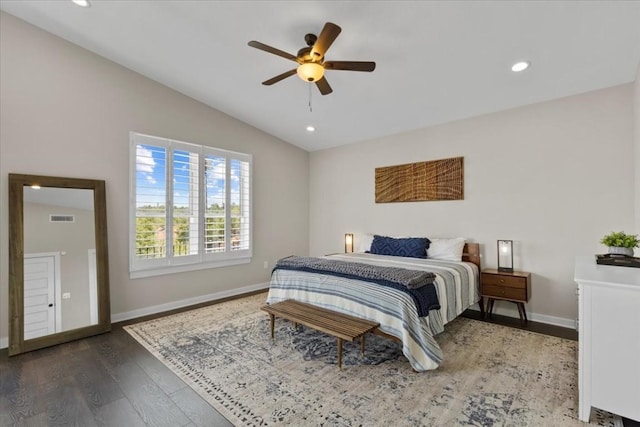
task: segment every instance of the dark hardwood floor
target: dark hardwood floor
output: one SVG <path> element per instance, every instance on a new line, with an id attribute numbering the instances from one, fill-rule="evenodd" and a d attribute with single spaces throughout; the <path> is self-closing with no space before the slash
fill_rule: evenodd
<path id="1" fill-rule="evenodd" d="M 229 422 L 180 379 L 125 332 L 123 325 L 169 314 L 164 313 L 113 325 L 112 332 L 8 358 L 6 349 L 0 351 L 0 426 L 128 426 L 232 426 Z M 492 322 L 571 339 L 578 339 L 575 331 L 532 322 L 522 326 L 518 320 L 494 315 Z M 479 318 L 479 313 L 468 310 L 464 317 Z M 625 426 L 640 427 L 640 423 L 625 420 Z M 171 311 L 183 311 L 194 307 Z"/>
<path id="2" fill-rule="evenodd" d="M 576 341 L 578 340 L 578 334 L 577 330 L 543 323 L 529 321 L 529 322 L 524 323 L 519 320 L 521 319 L 494 314 L 490 317 L 485 316 L 484 320 L 478 310 L 467 310 L 461 314 L 463 317 L 481 320 L 491 323 L 499 324 L 529 331 Z"/>

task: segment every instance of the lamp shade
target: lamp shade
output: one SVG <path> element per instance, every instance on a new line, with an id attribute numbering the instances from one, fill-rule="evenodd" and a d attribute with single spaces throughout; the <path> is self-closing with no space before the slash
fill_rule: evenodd
<path id="1" fill-rule="evenodd" d="M 509 272 L 513 272 L 513 240 L 497 240 L 498 258 L 498 271 Z"/>
<path id="2" fill-rule="evenodd" d="M 324 68 L 320 64 L 312 62 L 308 62 L 300 65 L 297 69 L 297 73 L 300 78 L 305 81 L 310 82 L 314 82 L 319 80 L 323 77 L 324 73 Z"/>
<path id="3" fill-rule="evenodd" d="M 354 250 L 354 235 L 350 233 L 346 233 L 348 234 L 345 234 L 345 253 L 352 253 Z"/>

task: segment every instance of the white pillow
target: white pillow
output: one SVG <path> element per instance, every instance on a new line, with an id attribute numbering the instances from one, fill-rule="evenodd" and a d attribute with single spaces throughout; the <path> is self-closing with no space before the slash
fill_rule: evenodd
<path id="1" fill-rule="evenodd" d="M 465 238 L 434 239 L 430 238 L 431 242 L 427 250 L 427 259 L 434 259 L 454 261 L 461 261 L 463 250 L 465 243 Z"/>
<path id="2" fill-rule="evenodd" d="M 359 252 L 362 253 L 370 250 L 374 235 L 373 233 L 365 233 L 361 234 L 354 234 L 354 243 L 355 252 Z"/>

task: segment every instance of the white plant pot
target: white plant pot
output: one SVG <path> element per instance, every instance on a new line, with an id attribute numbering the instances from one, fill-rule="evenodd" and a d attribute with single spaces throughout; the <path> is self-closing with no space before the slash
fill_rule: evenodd
<path id="1" fill-rule="evenodd" d="M 610 247 L 608 248 L 609 254 L 634 256 L 634 252 L 633 248 L 619 247 Z"/>

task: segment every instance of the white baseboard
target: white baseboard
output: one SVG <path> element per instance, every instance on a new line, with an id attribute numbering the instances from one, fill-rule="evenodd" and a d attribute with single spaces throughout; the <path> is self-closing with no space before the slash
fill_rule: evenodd
<path id="1" fill-rule="evenodd" d="M 576 320 L 552 316 L 533 313 L 527 313 L 528 320 L 563 327 L 571 329 L 576 329 Z M 519 318 L 516 311 L 500 310 L 498 311 L 494 309 L 494 314 L 502 315 L 508 317 Z M 479 311 L 477 304 L 469 308 L 472 310 Z"/>
<path id="2" fill-rule="evenodd" d="M 552 316 L 537 314 L 534 313 L 529 316 L 530 320 L 542 323 L 559 326 L 571 329 L 576 329 L 576 319 L 569 319 Z"/>
<path id="3" fill-rule="evenodd" d="M 112 314 L 111 319 L 113 323 L 167 311 L 188 306 L 243 294 L 255 291 L 269 289 L 269 281 L 230 290 L 217 292 L 209 294 L 158 305 L 146 307 L 126 312 Z M 8 348 L 8 337 L 0 337 L 0 349 Z"/>
<path id="4" fill-rule="evenodd" d="M 112 314 L 111 319 L 113 323 L 159 313 L 205 302 L 213 301 L 264 289 L 269 289 L 269 281 L 230 290 L 217 292 L 205 295 L 194 297 L 153 306 L 146 307 L 126 312 Z"/>
<path id="5" fill-rule="evenodd" d="M 112 321 L 113 323 L 159 313 L 188 306 L 234 296 L 269 288 L 269 281 L 231 290 L 223 291 L 153 306 L 143 308 L 121 313 L 112 314 Z M 528 318 L 532 321 L 573 329 L 577 328 L 575 319 L 569 319 L 533 313 L 529 313 Z M 8 337 L 0 337 L 0 350 L 8 347 Z M 517 318 L 512 312 L 500 310 L 497 314 Z M 479 311 L 477 304 L 469 309 Z"/>

